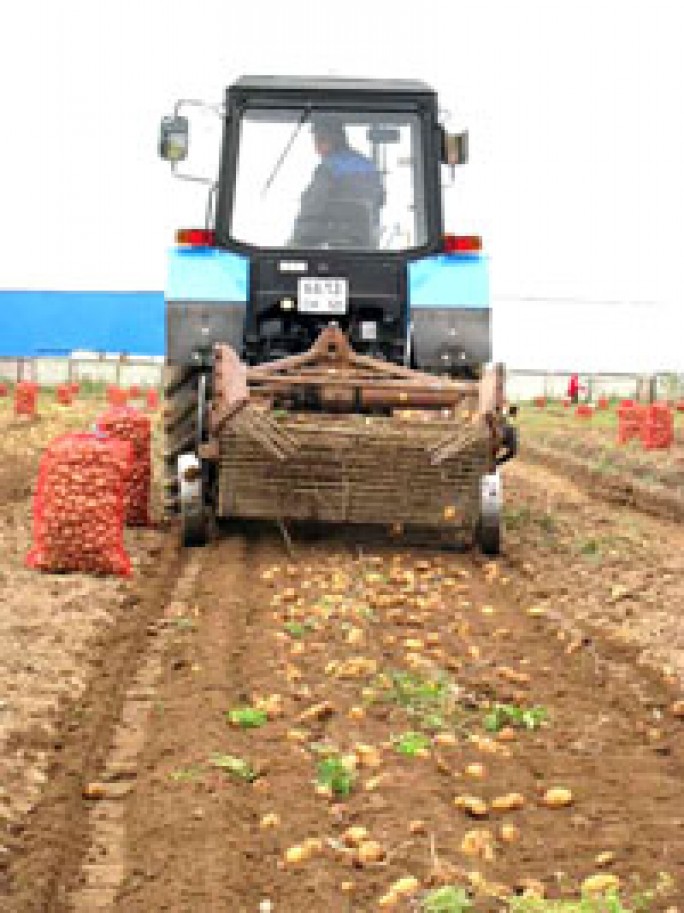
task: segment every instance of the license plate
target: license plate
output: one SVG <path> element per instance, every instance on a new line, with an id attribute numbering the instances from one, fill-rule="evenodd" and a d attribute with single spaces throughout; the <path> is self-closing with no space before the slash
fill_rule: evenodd
<path id="1" fill-rule="evenodd" d="M 348 280 L 343 278 L 306 278 L 298 279 L 298 310 L 302 313 L 340 315 L 347 313 L 348 291 Z"/>

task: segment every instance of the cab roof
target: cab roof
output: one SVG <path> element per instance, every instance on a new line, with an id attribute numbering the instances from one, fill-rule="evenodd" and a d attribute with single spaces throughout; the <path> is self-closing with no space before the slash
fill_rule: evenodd
<path id="1" fill-rule="evenodd" d="M 425 83 L 417 80 L 389 79 L 347 78 L 327 76 L 273 76 L 257 75 L 255 76 L 244 76 L 235 81 L 232 87 L 245 92 L 289 92 L 306 94 L 333 93 L 348 94 L 353 93 L 415 95 L 434 94 L 432 88 Z"/>

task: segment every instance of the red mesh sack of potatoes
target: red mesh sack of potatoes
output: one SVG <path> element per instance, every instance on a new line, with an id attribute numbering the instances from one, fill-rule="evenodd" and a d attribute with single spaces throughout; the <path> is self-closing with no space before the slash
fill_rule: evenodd
<path id="1" fill-rule="evenodd" d="M 7 397 L 9 393 L 9 389 L 8 385 L 4 383 L 0 383 L 0 398 L 2 398 Z"/>
<path id="2" fill-rule="evenodd" d="M 110 409 L 98 419 L 97 430 L 113 438 L 129 442 L 132 446 L 133 458 L 126 495 L 126 523 L 130 526 L 147 526 L 150 520 L 149 513 L 151 478 L 151 427 L 150 418 L 136 409 L 128 407 Z"/>
<path id="3" fill-rule="evenodd" d="M 33 523 L 33 546 L 26 559 L 28 567 L 54 572 L 76 571 L 95 574 L 129 576 L 132 566 L 124 548 L 123 537 L 126 483 L 132 460 L 131 444 L 93 434 L 82 433 L 65 435 L 53 441 L 42 457 L 34 500 Z"/>
<path id="4" fill-rule="evenodd" d="M 114 408 L 126 406 L 128 399 L 128 395 L 127 391 L 117 386 L 107 386 L 106 395 L 108 405 Z"/>
<path id="5" fill-rule="evenodd" d="M 73 400 L 73 394 L 71 385 L 67 384 L 58 386 L 56 392 L 56 398 L 59 405 L 71 405 Z"/>
<path id="6" fill-rule="evenodd" d="M 155 389 L 149 389 L 146 393 L 146 405 L 149 410 L 155 410 L 159 408 L 160 401 L 158 391 Z"/>
<path id="7" fill-rule="evenodd" d="M 18 416 L 35 416 L 36 412 L 37 402 L 38 385 L 32 382 L 21 382 L 16 385 L 15 392 L 15 414 Z"/>

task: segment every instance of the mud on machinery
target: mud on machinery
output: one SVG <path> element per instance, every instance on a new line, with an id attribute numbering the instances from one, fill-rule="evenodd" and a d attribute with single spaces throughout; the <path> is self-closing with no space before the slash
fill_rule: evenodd
<path id="1" fill-rule="evenodd" d="M 382 525 L 455 545 L 477 542 L 486 554 L 496 554 L 500 548 L 501 490 L 496 458 L 503 443 L 514 453 L 514 434 L 504 419 L 503 367 L 492 365 L 486 260 L 477 237 L 444 234 L 441 171 L 467 162 L 467 134 L 449 134 L 438 122 L 437 96 L 426 84 L 411 81 L 244 77 L 228 88 L 224 106 L 215 109 L 223 134 L 218 181 L 181 171 L 189 149 L 188 118 L 180 112 L 203 104 L 184 100 L 161 123 L 160 152 L 177 176 L 209 184 L 205 228 L 180 230 L 170 257 L 167 303 L 165 501 L 168 512 L 180 512 L 183 543 L 204 544 L 212 516 Z"/>

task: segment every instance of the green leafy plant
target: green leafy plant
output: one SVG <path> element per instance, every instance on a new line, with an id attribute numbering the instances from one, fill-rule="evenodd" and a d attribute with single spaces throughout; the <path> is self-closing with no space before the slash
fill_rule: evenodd
<path id="1" fill-rule="evenodd" d="M 175 627 L 180 630 L 187 631 L 193 631 L 197 629 L 197 624 L 190 618 L 183 616 L 179 616 L 174 619 Z"/>
<path id="2" fill-rule="evenodd" d="M 533 897 L 512 897 L 507 900 L 508 913 L 651 913 L 655 902 L 671 896 L 675 889 L 675 882 L 668 873 L 660 872 L 654 887 L 646 889 L 641 888 L 636 894 L 630 891 L 628 898 L 624 893 L 613 888 L 599 894 L 582 893 L 581 897 L 577 899 L 556 900 Z"/>
<path id="3" fill-rule="evenodd" d="M 588 538 L 588 539 L 580 541 L 578 545 L 578 549 L 581 554 L 588 557 L 596 557 L 600 555 L 602 550 L 602 544 L 597 538 Z"/>
<path id="4" fill-rule="evenodd" d="M 427 677 L 414 673 L 400 670 L 389 672 L 390 687 L 388 697 L 393 701 L 413 712 L 422 713 L 429 711 L 437 711 L 442 708 L 449 698 L 449 681 L 447 676 L 442 673 L 434 677 Z"/>
<path id="5" fill-rule="evenodd" d="M 421 732 L 406 732 L 392 740 L 397 752 L 404 755 L 414 757 L 423 754 L 428 751 L 431 746 L 431 740 Z"/>
<path id="6" fill-rule="evenodd" d="M 289 621 L 284 624 L 285 631 L 293 638 L 298 639 L 303 637 L 314 629 L 314 624 L 309 621 L 303 622 Z"/>
<path id="7" fill-rule="evenodd" d="M 191 782 L 199 779 L 202 775 L 201 769 L 196 767 L 191 767 L 187 768 L 182 768 L 171 772 L 169 776 L 175 782 Z"/>
<path id="8" fill-rule="evenodd" d="M 319 785 L 329 788 L 337 795 L 348 796 L 351 792 L 356 779 L 356 775 L 353 769 L 339 755 L 332 755 L 319 761 L 317 767 L 317 781 Z"/>
<path id="9" fill-rule="evenodd" d="M 219 754 L 215 754 L 208 760 L 210 765 L 248 782 L 252 782 L 258 778 L 258 774 L 249 762 L 241 758 L 229 755 Z"/>
<path id="10" fill-rule="evenodd" d="M 472 903 L 466 892 L 463 888 L 451 886 L 445 886 L 431 891 L 425 896 L 422 902 L 422 909 L 423 913 L 466 913 L 472 909 Z"/>
<path id="11" fill-rule="evenodd" d="M 506 726 L 511 726 L 531 730 L 539 728 L 548 718 L 548 712 L 543 706 L 537 706 L 530 708 L 522 708 L 517 706 L 497 703 L 485 716 L 483 722 L 485 730 L 496 733 Z"/>
<path id="12" fill-rule="evenodd" d="M 228 721 L 233 725 L 244 729 L 251 728 L 258 728 L 264 725 L 269 719 L 265 711 L 250 707 L 230 709 L 226 714 Z"/>
<path id="13" fill-rule="evenodd" d="M 382 699 L 396 704 L 405 709 L 414 725 L 425 731 L 433 732 L 451 728 L 460 728 L 463 709 L 459 704 L 449 676 L 439 669 L 430 674 L 422 674 L 401 670 L 391 670 L 377 677 L 374 684 L 375 689 Z"/>

